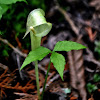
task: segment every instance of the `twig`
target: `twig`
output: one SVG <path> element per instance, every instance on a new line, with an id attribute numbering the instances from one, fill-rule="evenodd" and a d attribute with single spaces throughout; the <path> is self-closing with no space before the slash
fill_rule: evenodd
<path id="1" fill-rule="evenodd" d="M 13 93 L 20 96 L 20 98 L 18 99 L 15 100 L 38 100 L 37 97 L 37 95 L 33 95 L 26 93 L 19 93 L 15 92 Z"/>
<path id="2" fill-rule="evenodd" d="M 59 74 L 55 75 L 52 79 L 50 79 L 46 85 L 46 87 L 44 88 L 46 88 L 54 81 L 56 80 L 61 76 Z M 69 71 L 68 70 L 64 71 L 63 75 L 64 74 Z M 41 87 L 40 92 L 42 92 L 43 88 L 42 89 Z"/>
<path id="3" fill-rule="evenodd" d="M 21 64 L 20 61 L 20 57 L 17 53 L 16 56 L 16 57 L 18 68 L 21 79 L 24 80 L 24 76 L 22 70 L 20 72 L 20 68 Z"/>
<path id="4" fill-rule="evenodd" d="M 33 95 L 25 93 L 20 93 L 14 92 L 14 94 L 22 96 L 32 96 L 33 98 Z"/>
<path id="5" fill-rule="evenodd" d="M 98 27 L 93 25 L 89 22 L 83 20 L 79 18 L 75 18 L 75 21 L 82 24 L 86 26 L 88 26 L 100 32 L 100 29 Z"/>
<path id="6" fill-rule="evenodd" d="M 95 71 L 93 70 L 91 69 L 86 66 L 85 70 L 89 72 L 93 73 Z M 100 72 L 99 70 L 96 70 L 95 72 Z"/>
<path id="7" fill-rule="evenodd" d="M 66 20 L 66 22 L 67 20 L 70 25 L 72 29 L 75 33 L 77 35 L 79 35 L 79 30 L 75 25 L 73 21 L 71 19 L 66 11 L 61 8 L 57 1 L 58 0 L 54 0 L 56 5 L 56 7 L 55 7 L 59 12 L 63 14 Z"/>
<path id="8" fill-rule="evenodd" d="M 9 41 L 0 37 L 0 41 L 1 41 L 9 46 L 16 52 L 22 56 L 25 57 L 27 57 L 27 54 L 23 53 L 17 49 L 10 43 L 8 42 Z"/>
<path id="9" fill-rule="evenodd" d="M 92 62 L 99 66 L 100 68 L 100 62 L 95 59 L 93 54 L 89 49 L 88 47 L 86 50 L 88 54 L 89 55 L 87 55 L 83 58 L 86 58 L 84 59 L 90 62 Z"/>
<path id="10" fill-rule="evenodd" d="M 0 63 L 0 67 L 4 69 L 4 70 L 9 69 L 8 66 L 4 65 L 5 64 Z"/>

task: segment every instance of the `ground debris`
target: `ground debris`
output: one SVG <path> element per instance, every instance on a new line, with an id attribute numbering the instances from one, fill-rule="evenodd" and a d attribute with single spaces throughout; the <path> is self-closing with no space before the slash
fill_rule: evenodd
<path id="1" fill-rule="evenodd" d="M 83 61 L 83 56 L 82 58 L 83 53 L 82 50 L 78 50 L 76 51 L 77 50 L 68 52 L 69 65 L 70 75 L 71 85 L 73 89 L 73 90 L 77 90 L 75 91 L 73 91 L 73 96 L 78 97 L 80 95 L 82 99 L 82 100 L 86 100 L 87 96 L 87 94 L 85 88 L 84 72 Z M 79 39 L 77 39 L 77 42 L 79 43 L 82 41 Z M 78 92 L 75 92 L 77 91 L 78 89 Z"/>

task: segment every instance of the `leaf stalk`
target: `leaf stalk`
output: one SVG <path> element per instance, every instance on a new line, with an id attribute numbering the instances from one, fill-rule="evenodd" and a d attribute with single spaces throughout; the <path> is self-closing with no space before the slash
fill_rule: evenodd
<path id="1" fill-rule="evenodd" d="M 47 73 L 46 75 L 44 84 L 42 93 L 41 98 L 41 100 L 43 100 L 43 96 L 45 91 L 46 84 L 48 75 L 50 69 L 51 61 L 50 61 L 48 66 Z"/>

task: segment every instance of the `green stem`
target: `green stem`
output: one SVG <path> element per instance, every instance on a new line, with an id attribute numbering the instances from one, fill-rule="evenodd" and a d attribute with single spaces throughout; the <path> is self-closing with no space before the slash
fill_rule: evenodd
<path id="1" fill-rule="evenodd" d="M 43 97 L 45 90 L 47 79 L 50 68 L 51 61 L 50 61 L 48 66 L 47 73 L 46 75 L 44 84 L 42 93 L 41 98 L 41 100 L 43 100 Z"/>
<path id="2" fill-rule="evenodd" d="M 40 46 L 41 41 L 41 37 L 36 37 L 33 32 L 33 31 L 30 32 L 31 42 L 31 50 L 34 50 Z M 36 81 L 37 91 L 38 99 L 40 100 L 40 90 L 39 83 L 39 79 L 38 66 L 38 61 L 33 62 L 35 63 L 35 69 Z"/>
<path id="3" fill-rule="evenodd" d="M 31 50 L 34 50 L 40 46 L 41 42 L 41 37 L 39 37 L 35 36 L 33 32 L 31 30 L 30 34 L 31 40 Z"/>
<path id="4" fill-rule="evenodd" d="M 38 61 L 35 61 L 35 69 L 36 81 L 37 89 L 38 99 L 40 100 L 40 91 L 39 84 L 39 80 L 38 67 Z"/>

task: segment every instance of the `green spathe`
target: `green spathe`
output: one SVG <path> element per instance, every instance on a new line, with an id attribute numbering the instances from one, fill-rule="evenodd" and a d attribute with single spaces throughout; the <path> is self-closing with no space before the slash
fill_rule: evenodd
<path id="1" fill-rule="evenodd" d="M 30 14 L 28 16 L 27 20 L 26 29 L 27 29 L 25 34 L 24 37 L 31 31 L 30 28 L 30 27 L 34 27 L 33 28 L 35 32 L 35 34 L 34 35 L 38 37 L 42 37 L 48 34 L 52 27 L 52 24 L 47 22 L 44 16 L 45 16 L 45 14 L 43 10 L 39 8 L 37 9 L 36 9 L 30 12 Z"/>
<path id="2" fill-rule="evenodd" d="M 27 19 L 27 27 L 33 26 L 34 27 L 35 27 L 42 24 L 47 23 L 45 18 L 44 15 L 45 17 L 45 12 L 41 9 L 37 8 L 39 9 L 36 9 L 30 12 Z"/>

